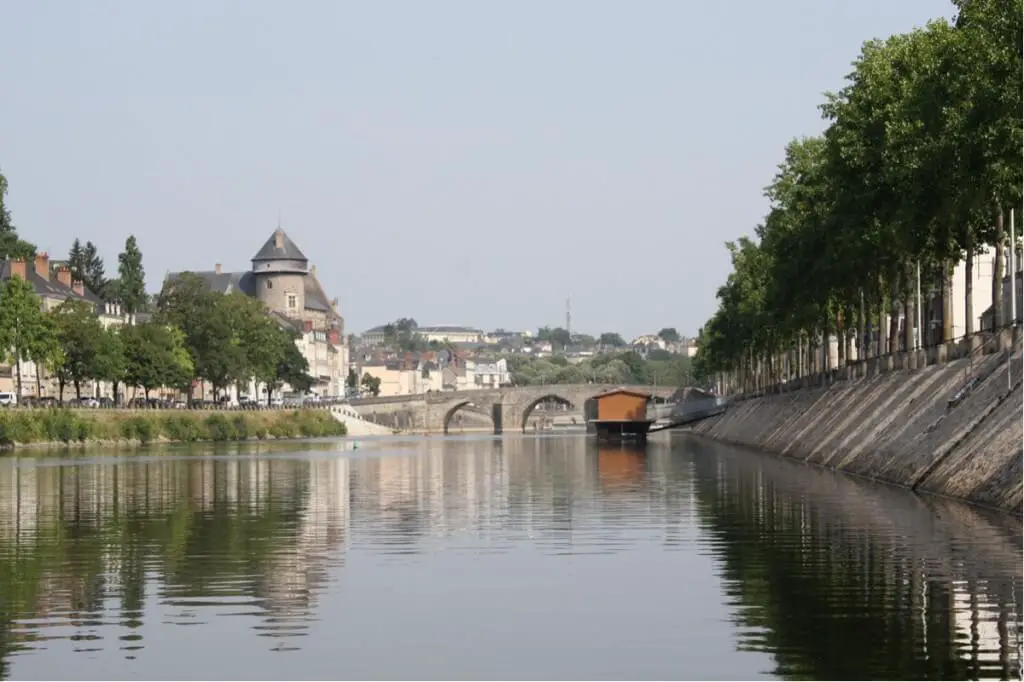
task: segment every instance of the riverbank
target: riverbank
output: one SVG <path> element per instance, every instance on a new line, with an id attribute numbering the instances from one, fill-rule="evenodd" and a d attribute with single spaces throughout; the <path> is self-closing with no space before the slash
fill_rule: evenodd
<path id="1" fill-rule="evenodd" d="M 309 438 L 347 435 L 346 426 L 324 409 L 313 409 L 223 412 L 180 410 L 149 410 L 145 411 L 78 409 L 0 409 L 0 448 L 63 446 L 75 444 L 129 444 L 240 441 L 248 440 Z"/>
<path id="2" fill-rule="evenodd" d="M 1021 352 L 1017 351 L 1008 359 L 1002 354 L 957 360 L 917 370 L 887 372 L 856 380 L 839 382 L 825 389 L 809 389 L 737 401 L 725 414 L 694 425 L 691 431 L 717 441 L 752 447 L 805 462 L 913 489 L 954 498 L 1022 515 L 1022 427 Z"/>

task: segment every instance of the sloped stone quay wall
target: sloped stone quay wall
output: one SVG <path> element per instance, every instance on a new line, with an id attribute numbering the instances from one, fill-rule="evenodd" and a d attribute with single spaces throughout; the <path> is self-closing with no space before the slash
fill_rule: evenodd
<path id="1" fill-rule="evenodd" d="M 1022 512 L 1022 408 L 1022 358 L 1018 347 L 1008 359 L 1005 353 L 962 359 L 917 370 L 886 372 L 867 378 L 837 383 L 828 388 L 808 389 L 741 400 L 732 405 L 725 414 L 694 425 L 692 432 L 718 441 L 748 446 L 832 469 L 1003 510 L 1020 516 Z M 963 390 L 966 382 L 973 377 L 969 390 Z"/>

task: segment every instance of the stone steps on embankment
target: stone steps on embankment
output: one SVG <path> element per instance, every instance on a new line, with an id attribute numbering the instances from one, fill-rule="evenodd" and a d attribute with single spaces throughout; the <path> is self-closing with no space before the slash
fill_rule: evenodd
<path id="1" fill-rule="evenodd" d="M 732 405 L 724 415 L 695 425 L 691 431 L 716 440 L 749 446 L 841 471 L 1021 513 L 1022 491 L 1021 479 L 1022 429 L 1021 355 L 1018 351 L 1009 359 L 1013 391 L 1008 390 L 1006 354 L 995 354 L 945 363 L 918 370 L 885 372 L 868 378 L 837 383 L 826 389 L 810 389 L 749 399 Z M 971 377 L 974 381 L 969 391 L 960 391 Z"/>
<path id="2" fill-rule="evenodd" d="M 364 419 L 353 410 L 346 406 L 331 407 L 330 412 L 334 418 L 342 423 L 346 426 L 347 435 L 352 436 L 361 436 L 392 435 L 395 431 L 390 428 Z"/>

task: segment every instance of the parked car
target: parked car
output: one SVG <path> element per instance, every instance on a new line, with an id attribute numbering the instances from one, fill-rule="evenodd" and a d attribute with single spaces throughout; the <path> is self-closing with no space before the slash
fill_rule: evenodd
<path id="1" fill-rule="evenodd" d="M 0 392 L 0 406 L 5 407 L 11 407 L 16 406 L 18 402 L 16 393 L 10 392 Z"/>

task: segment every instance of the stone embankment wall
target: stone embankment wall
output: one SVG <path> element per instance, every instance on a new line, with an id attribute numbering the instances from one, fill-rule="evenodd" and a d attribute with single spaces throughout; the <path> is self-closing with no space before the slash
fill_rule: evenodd
<path id="1" fill-rule="evenodd" d="M 958 498 L 1022 515 L 1022 408 L 1022 360 L 1018 345 L 1017 351 L 956 360 L 916 370 L 890 371 L 866 378 L 836 383 L 827 388 L 808 389 L 736 401 L 725 414 L 694 425 L 692 431 L 718 441 L 754 447 L 810 463 L 922 491 Z"/>

